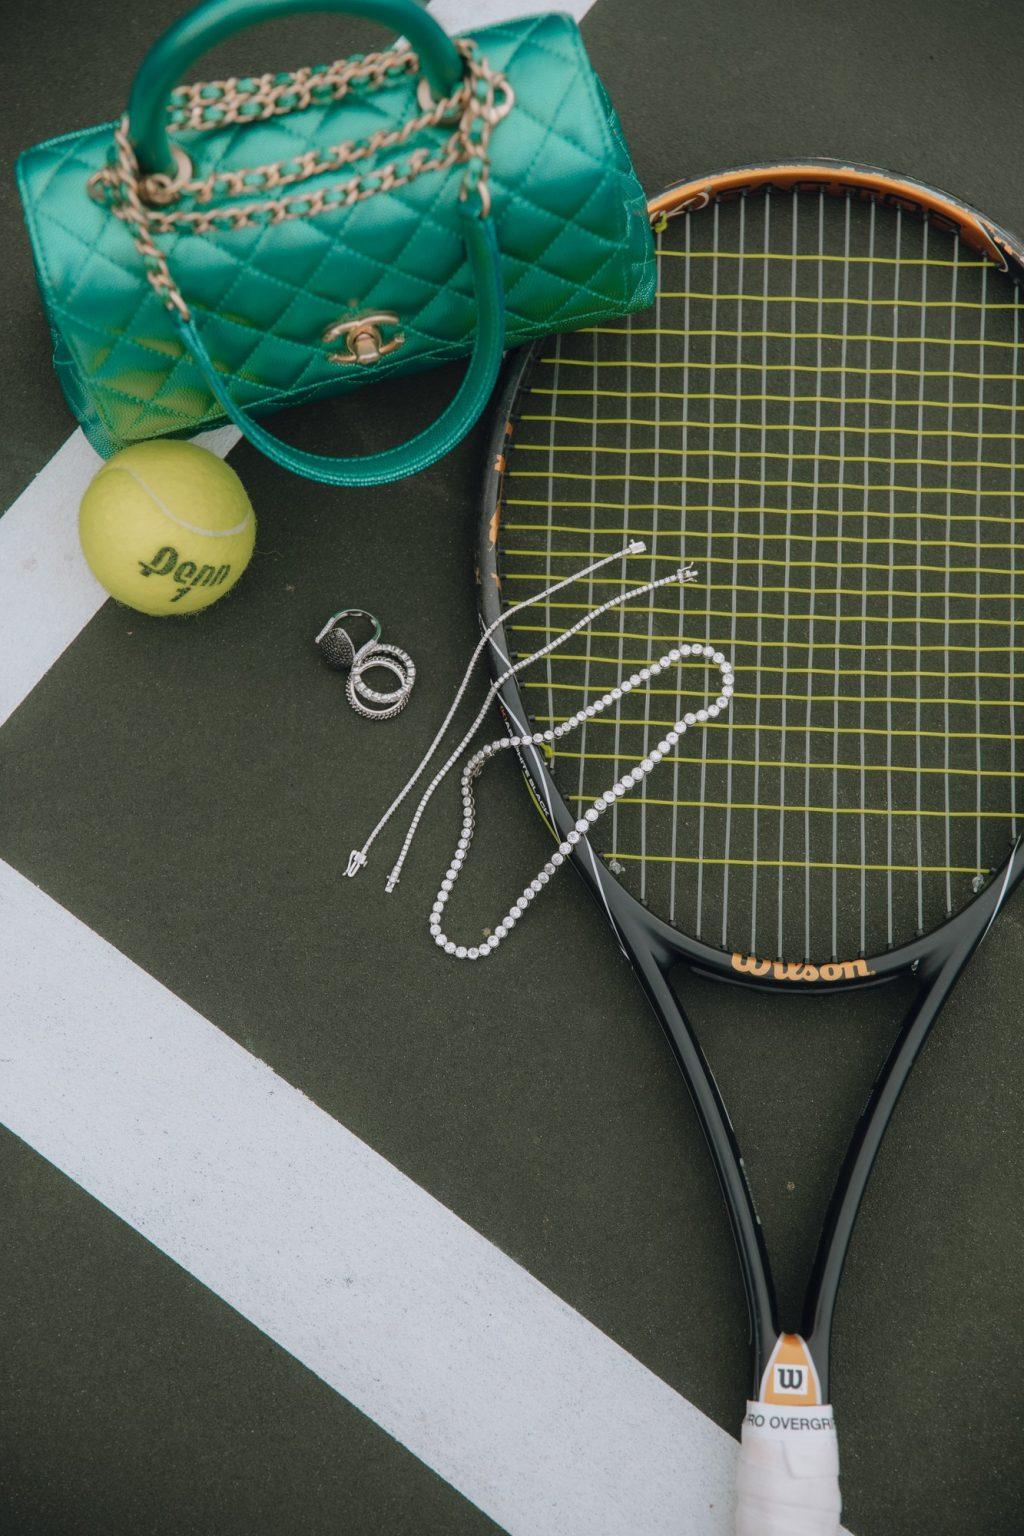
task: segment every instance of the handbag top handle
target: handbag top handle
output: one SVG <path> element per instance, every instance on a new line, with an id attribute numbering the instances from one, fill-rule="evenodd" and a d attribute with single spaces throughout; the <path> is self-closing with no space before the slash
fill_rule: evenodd
<path id="1" fill-rule="evenodd" d="M 464 436 L 483 409 L 495 383 L 503 352 L 505 323 L 500 253 L 491 221 L 487 148 L 491 130 L 515 99 L 509 87 L 505 104 L 499 108 L 489 98 L 495 84 L 440 27 L 414 0 L 212 0 L 207 0 L 160 37 L 143 61 L 131 91 L 127 120 L 115 133 L 126 212 L 137 247 L 147 263 L 149 280 L 174 317 L 182 345 L 226 416 L 267 456 L 301 476 L 334 485 L 372 485 L 403 477 L 435 461 Z M 460 195 L 458 225 L 466 248 L 478 315 L 468 369 L 456 394 L 431 425 L 406 442 L 381 452 L 353 457 L 308 453 L 275 438 L 236 402 L 217 369 L 161 249 L 153 243 L 148 212 L 137 190 L 142 177 L 174 176 L 178 161 L 167 135 L 167 102 L 178 79 L 207 48 L 245 25 L 302 10 L 354 12 L 405 31 L 418 56 L 425 81 L 442 103 L 462 88 L 464 74 L 470 83 L 467 110 L 484 131 L 475 133 Z"/>
<path id="2" fill-rule="evenodd" d="M 207 0 L 170 27 L 152 46 L 139 68 L 129 99 L 130 136 L 141 167 L 146 174 L 175 175 L 176 161 L 167 134 L 167 101 L 174 86 L 201 55 L 229 35 L 248 26 L 303 11 L 350 13 L 359 15 L 405 33 L 420 59 L 421 68 L 438 98 L 450 96 L 463 78 L 463 61 L 454 42 L 432 16 L 413 0 Z"/>

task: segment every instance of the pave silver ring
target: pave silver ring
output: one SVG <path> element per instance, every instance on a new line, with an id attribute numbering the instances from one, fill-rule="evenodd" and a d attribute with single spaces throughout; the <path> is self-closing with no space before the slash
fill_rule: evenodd
<path id="1" fill-rule="evenodd" d="M 367 657 L 358 669 L 354 668 L 351 674 L 353 687 L 360 697 L 369 703 L 390 704 L 397 702 L 408 693 L 406 665 L 383 654 L 383 647 L 377 645 Z M 369 686 L 365 679 L 365 674 L 379 669 L 390 673 L 398 682 L 397 689 L 382 691 Z"/>
<path id="2" fill-rule="evenodd" d="M 376 617 L 367 611 L 356 608 L 348 608 L 333 614 L 315 637 L 314 642 L 326 664 L 337 670 L 345 670 L 353 666 L 358 648 L 343 620 L 367 621 L 372 629 L 371 642 L 361 642 L 361 646 L 378 641 L 381 633 L 381 627 Z"/>
<path id="3" fill-rule="evenodd" d="M 346 694 L 351 707 L 364 718 L 383 720 L 394 718 L 408 703 L 416 679 L 416 667 L 410 655 L 400 647 L 379 641 L 370 641 L 357 652 L 352 664 L 346 684 Z M 377 668 L 391 673 L 398 683 L 397 689 L 384 691 L 372 688 L 365 680 L 364 674 Z"/>

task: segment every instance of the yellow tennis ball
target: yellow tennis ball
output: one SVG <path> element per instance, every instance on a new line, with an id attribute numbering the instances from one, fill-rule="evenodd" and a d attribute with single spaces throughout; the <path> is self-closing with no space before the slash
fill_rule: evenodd
<path id="1" fill-rule="evenodd" d="M 95 576 L 113 597 L 141 612 L 152 615 L 187 614 L 209 606 L 232 588 L 247 566 L 254 548 L 255 516 L 245 489 L 235 472 L 212 452 L 187 442 L 146 441 L 131 446 L 114 455 L 93 478 L 80 504 L 79 531 L 83 552 Z"/>

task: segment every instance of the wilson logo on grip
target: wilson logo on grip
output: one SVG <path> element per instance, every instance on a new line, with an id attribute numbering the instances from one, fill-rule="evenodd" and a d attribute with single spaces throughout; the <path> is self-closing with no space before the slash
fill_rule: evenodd
<path id="1" fill-rule="evenodd" d="M 731 959 L 732 968 L 736 971 L 758 977 L 770 976 L 776 980 L 807 983 L 821 981 L 830 982 L 870 977 L 875 973 L 862 958 L 840 962 L 831 962 L 816 966 L 809 963 L 762 959 L 733 952 Z"/>
<path id="2" fill-rule="evenodd" d="M 819 1378 L 806 1343 L 798 1334 L 783 1334 L 778 1339 L 763 1375 L 760 1387 L 760 1399 L 762 1403 L 796 1406 L 807 1406 L 821 1404 Z"/>

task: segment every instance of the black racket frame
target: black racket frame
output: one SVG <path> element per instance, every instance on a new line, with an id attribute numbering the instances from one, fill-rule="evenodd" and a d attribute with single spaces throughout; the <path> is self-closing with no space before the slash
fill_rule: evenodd
<path id="1" fill-rule="evenodd" d="M 785 964 L 761 977 L 738 971 L 729 952 L 679 933 L 626 891 L 583 837 L 571 852 L 572 863 L 605 913 L 666 1034 L 693 1101 L 723 1191 L 738 1253 L 750 1316 L 754 1398 L 781 1330 L 769 1255 L 733 1126 L 704 1052 L 668 976 L 679 965 L 719 981 L 792 995 L 844 991 L 913 976 L 919 989 L 872 1087 L 855 1129 L 827 1210 L 807 1287 L 800 1330 L 818 1373 L 822 1402 L 829 1402 L 829 1360 L 832 1323 L 840 1279 L 863 1194 L 888 1124 L 915 1061 L 959 977 L 1005 901 L 1024 877 L 1024 834 L 1010 846 L 1005 860 L 971 902 L 932 932 L 866 960 L 867 975 L 843 975 L 837 980 L 790 978 Z M 477 555 L 481 619 L 487 627 L 502 616 L 497 543 L 506 455 L 515 430 L 514 402 L 546 343 L 542 341 L 509 355 L 501 384 L 485 482 Z M 559 840 L 574 828 L 576 817 L 563 798 L 538 746 L 522 747 L 519 757 L 543 815 Z M 851 174 L 877 183 L 886 173 L 821 161 L 731 173 L 739 189 L 750 171 L 789 188 L 800 183 L 799 172 L 831 172 L 840 191 Z M 1024 274 L 1024 247 L 988 221 L 980 221 L 991 242 L 987 251 L 1005 268 Z M 519 736 L 533 731 L 520 687 L 511 677 L 498 695 L 509 732 Z M 705 181 L 681 184 L 650 204 L 652 215 L 664 214 L 666 199 L 677 198 L 679 209 L 703 206 Z M 952 224 L 949 209 L 963 210 L 977 227 L 980 215 L 924 187 L 931 201 L 915 205 L 929 216 Z M 492 635 L 487 655 L 495 679 L 508 669 L 509 651 L 503 624 Z M 936 213 L 935 199 L 943 199 L 947 212 Z M 899 179 L 900 188 L 918 187 Z"/>

